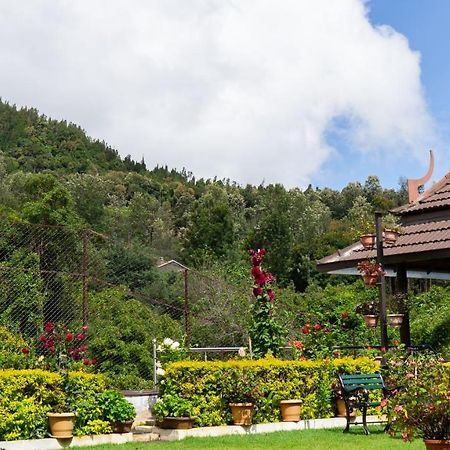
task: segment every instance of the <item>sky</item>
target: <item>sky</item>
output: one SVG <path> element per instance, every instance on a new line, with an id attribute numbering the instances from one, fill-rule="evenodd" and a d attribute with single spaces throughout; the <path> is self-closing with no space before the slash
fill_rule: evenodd
<path id="1" fill-rule="evenodd" d="M 450 92 L 448 85 L 450 63 L 446 46 L 450 39 L 450 3 L 446 0 L 313 0 L 129 0 L 29 1 L 0 0 L 0 98 L 16 105 L 34 107 L 47 116 L 79 124 L 90 136 L 106 141 L 123 156 L 130 154 L 137 161 L 143 158 L 150 169 L 157 165 L 189 170 L 198 178 L 228 178 L 241 184 L 282 183 L 287 187 L 325 186 L 340 189 L 352 181 L 364 182 L 368 175 L 377 175 L 384 187 L 398 187 L 399 178 L 419 178 L 426 172 L 430 147 L 436 152 L 436 167 L 432 180 L 439 180 L 450 167 Z"/>

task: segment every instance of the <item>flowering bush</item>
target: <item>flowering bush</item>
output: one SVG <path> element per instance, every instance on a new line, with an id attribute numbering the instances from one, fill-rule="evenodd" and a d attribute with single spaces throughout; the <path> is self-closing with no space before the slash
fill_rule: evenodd
<path id="1" fill-rule="evenodd" d="M 159 354 L 158 360 L 156 363 L 156 372 L 158 376 L 164 376 L 165 372 L 165 367 L 170 363 L 184 360 L 188 359 L 188 353 L 187 349 L 185 349 L 183 344 L 170 338 L 165 338 L 159 346 L 158 344 L 157 351 Z"/>
<path id="2" fill-rule="evenodd" d="M 39 336 L 37 348 L 40 355 L 44 357 L 44 365 L 46 369 L 59 370 L 71 369 L 82 366 L 88 366 L 97 362 L 88 358 L 87 353 L 87 338 L 88 326 L 82 326 L 80 330 L 72 331 L 67 327 L 60 323 L 55 323 L 48 321 L 44 326 L 43 333 Z"/>
<path id="3" fill-rule="evenodd" d="M 443 440 L 450 439 L 450 371 L 444 365 L 432 363 L 422 366 L 420 372 L 408 372 L 405 377 L 403 386 L 396 395 L 383 403 L 392 424 L 391 429 L 392 434 L 400 433 L 405 441 L 418 437 L 425 439 Z"/>
<path id="4" fill-rule="evenodd" d="M 270 352 L 274 355 L 278 355 L 283 338 L 283 330 L 281 326 L 275 319 L 273 315 L 274 310 L 275 295 L 270 284 L 274 281 L 272 274 L 263 271 L 261 266 L 266 252 L 265 248 L 256 251 L 249 250 L 252 266 L 251 273 L 254 279 L 253 294 L 256 299 L 252 306 L 252 322 L 250 328 L 250 336 L 252 340 L 252 349 L 256 357 L 261 357 Z"/>

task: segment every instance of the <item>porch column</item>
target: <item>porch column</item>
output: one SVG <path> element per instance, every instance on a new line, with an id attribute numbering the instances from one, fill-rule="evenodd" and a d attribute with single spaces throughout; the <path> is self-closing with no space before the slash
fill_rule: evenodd
<path id="1" fill-rule="evenodd" d="M 408 290 L 407 270 L 405 265 L 402 264 L 397 266 L 396 275 L 396 292 L 403 294 L 407 294 Z M 407 306 L 404 311 L 398 311 L 404 314 L 403 322 L 400 328 L 400 334 L 401 342 L 407 347 L 411 346 L 409 311 Z"/>

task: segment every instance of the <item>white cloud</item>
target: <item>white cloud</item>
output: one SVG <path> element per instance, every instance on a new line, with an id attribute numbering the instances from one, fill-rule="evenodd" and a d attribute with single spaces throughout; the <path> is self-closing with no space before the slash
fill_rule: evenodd
<path id="1" fill-rule="evenodd" d="M 43 0 L 20 2 L 0 0 L 0 93 L 4 99 L 38 108 L 48 115 L 79 123 L 93 136 L 104 139 L 126 156 L 129 152 L 137 161 L 144 155 L 148 166 L 162 164 L 192 170 L 196 176 L 229 178 L 242 182 L 282 182 L 289 186 L 307 184 L 334 151 L 324 136 L 336 117 L 344 117 L 349 125 L 343 132 L 350 145 L 362 151 L 385 151 L 399 156 L 426 148 L 433 130 L 420 84 L 420 55 L 410 50 L 406 38 L 387 26 L 375 28 L 369 23 L 363 2 L 358 0 L 314 0 L 143 0 L 91 0 L 50 2 Z"/>

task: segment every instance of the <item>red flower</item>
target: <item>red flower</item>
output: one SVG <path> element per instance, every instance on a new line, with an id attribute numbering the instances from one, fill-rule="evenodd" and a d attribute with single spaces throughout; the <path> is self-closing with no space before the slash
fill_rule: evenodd
<path id="1" fill-rule="evenodd" d="M 343 312 L 342 313 L 342 318 L 345 319 L 348 317 L 348 313 L 345 311 Z"/>
<path id="2" fill-rule="evenodd" d="M 47 337 L 45 335 L 41 335 L 39 338 L 40 342 L 45 343 L 47 341 Z"/>
<path id="3" fill-rule="evenodd" d="M 45 324 L 44 328 L 45 332 L 50 333 L 53 331 L 54 326 L 52 322 L 50 321 L 49 321 Z"/>
<path id="4" fill-rule="evenodd" d="M 307 325 L 305 325 L 302 329 L 302 333 L 304 334 L 308 334 L 309 330 L 309 326 Z"/>
<path id="5" fill-rule="evenodd" d="M 73 335 L 73 334 L 69 332 L 69 333 L 66 334 L 65 338 L 67 342 L 71 342 L 72 341 L 74 336 Z"/>
<path id="6" fill-rule="evenodd" d="M 23 347 L 21 350 L 22 353 L 25 354 L 29 354 L 29 350 L 30 351 L 27 347 Z"/>
<path id="7" fill-rule="evenodd" d="M 272 289 L 269 289 L 267 292 L 269 298 L 271 302 L 273 302 L 275 298 L 275 295 Z"/>
<path id="8" fill-rule="evenodd" d="M 253 295 L 256 297 L 261 296 L 263 292 L 262 288 L 258 287 L 254 287 L 256 288 L 253 288 Z"/>
<path id="9" fill-rule="evenodd" d="M 317 322 L 314 326 L 314 330 L 317 331 L 319 331 L 321 329 L 321 325 L 318 323 Z"/>
<path id="10" fill-rule="evenodd" d="M 88 365 L 90 364 L 90 360 L 88 359 L 83 359 L 83 364 L 87 366 Z"/>
<path id="11" fill-rule="evenodd" d="M 55 352 L 55 348 L 52 346 L 48 348 L 49 353 L 54 354 Z"/>
<path id="12" fill-rule="evenodd" d="M 91 362 L 92 365 L 95 365 L 97 363 L 96 359 L 92 359 Z"/>
<path id="13" fill-rule="evenodd" d="M 386 348 L 385 347 L 381 347 L 380 350 L 381 353 L 385 353 L 386 352 Z"/>

